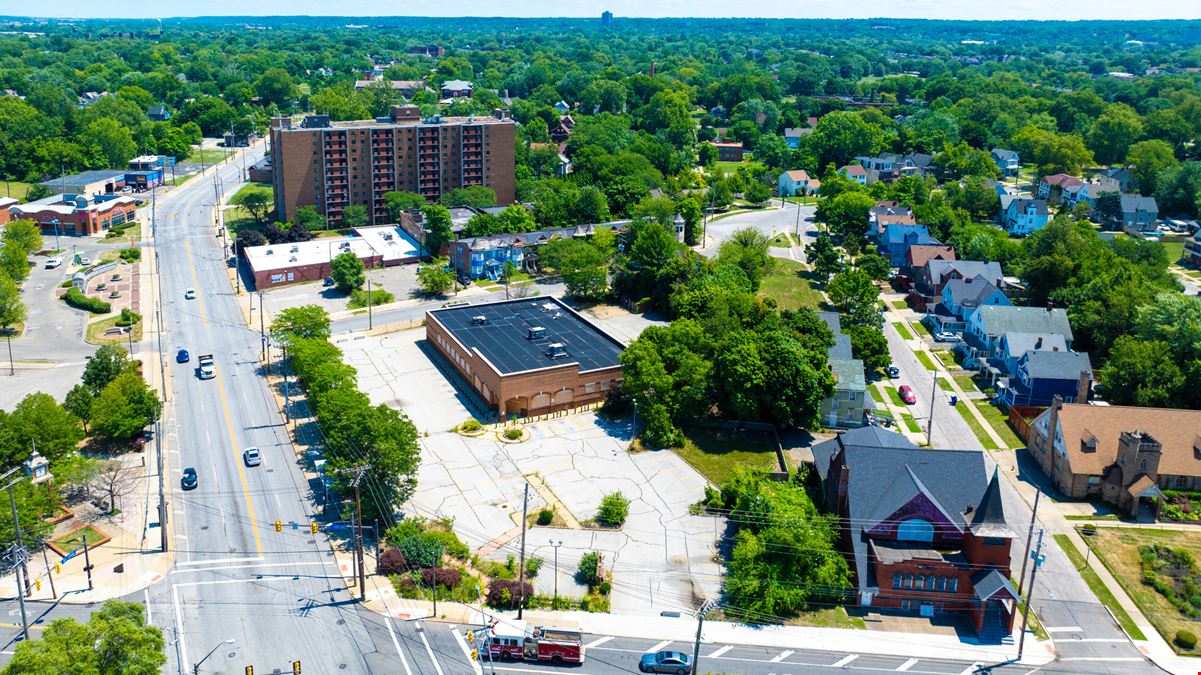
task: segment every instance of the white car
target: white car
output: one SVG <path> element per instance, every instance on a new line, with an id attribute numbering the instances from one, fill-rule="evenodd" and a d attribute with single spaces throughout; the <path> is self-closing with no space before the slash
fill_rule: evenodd
<path id="1" fill-rule="evenodd" d="M 90 265 L 92 262 L 90 257 L 86 255 L 81 255 L 77 257 L 80 265 Z"/>
<path id="2" fill-rule="evenodd" d="M 247 467 L 257 466 L 261 464 L 261 455 L 259 449 L 256 447 L 249 447 L 244 452 L 244 461 Z"/>
<path id="3" fill-rule="evenodd" d="M 191 300 L 196 298 L 196 292 L 194 288 L 187 288 L 184 295 L 185 299 Z"/>
<path id="4" fill-rule="evenodd" d="M 51 269 L 59 267 L 63 262 L 62 256 L 55 256 L 47 259 L 45 266 L 46 269 Z"/>

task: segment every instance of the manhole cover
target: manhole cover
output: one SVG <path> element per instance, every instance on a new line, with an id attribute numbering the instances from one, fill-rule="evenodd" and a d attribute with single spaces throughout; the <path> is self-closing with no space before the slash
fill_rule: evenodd
<path id="1" fill-rule="evenodd" d="M 210 529 L 208 528 L 210 527 L 206 525 L 199 528 L 203 531 Z"/>
<path id="2" fill-rule="evenodd" d="M 274 472 L 274 469 L 269 468 L 269 469 L 265 470 L 270 473 L 270 472 Z"/>
<path id="3" fill-rule="evenodd" d="M 345 620 L 340 618 L 340 619 L 337 620 L 337 624 L 339 625 L 343 625 L 345 622 Z"/>
<path id="4" fill-rule="evenodd" d="M 236 656 L 237 652 L 230 652 L 227 654 L 227 658 L 232 658 Z"/>
<path id="5" fill-rule="evenodd" d="M 346 663 L 342 663 L 338 665 L 340 670 L 344 670 L 347 668 L 347 664 Z"/>

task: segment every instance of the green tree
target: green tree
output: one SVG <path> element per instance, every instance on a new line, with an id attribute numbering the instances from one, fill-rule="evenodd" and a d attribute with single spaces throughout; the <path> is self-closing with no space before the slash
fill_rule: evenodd
<path id="1" fill-rule="evenodd" d="M 1132 144 L 1127 154 L 1127 160 L 1134 168 L 1133 174 L 1138 182 L 1140 192 L 1144 195 L 1150 195 L 1154 192 L 1159 174 L 1166 169 L 1172 168 L 1178 165 L 1172 145 L 1162 140 L 1152 139 Z"/>
<path id="2" fill-rule="evenodd" d="M 849 162 L 856 156 L 873 156 L 881 150 L 883 142 L 883 134 L 877 126 L 866 121 L 858 113 L 834 112 L 820 118 L 813 132 L 804 138 L 803 150 L 812 157 L 812 167 L 823 167 L 832 163 L 837 167 Z"/>
<path id="3" fill-rule="evenodd" d="M 424 221 L 424 248 L 429 255 L 436 257 L 440 254 L 443 245 L 453 240 L 454 236 L 452 229 L 452 220 L 449 212 L 445 207 L 438 204 L 427 204 L 421 208 Z"/>
<path id="4" fill-rule="evenodd" d="M 330 275 L 339 291 L 346 293 L 362 287 L 366 283 L 365 267 L 361 259 L 353 251 L 347 251 L 334 257 L 330 264 L 331 271 Z"/>
<path id="5" fill-rule="evenodd" d="M 1186 384 L 1185 374 L 1177 364 L 1167 343 L 1157 340 L 1140 340 L 1131 336 L 1120 336 L 1114 343 L 1105 365 L 1100 371 L 1100 379 L 1105 387 L 1106 398 L 1114 404 L 1150 407 L 1177 407 L 1181 405 Z"/>
<path id="6" fill-rule="evenodd" d="M 743 228 L 734 232 L 721 246 L 719 250 L 718 261 L 723 264 L 733 265 L 742 269 L 751 283 L 751 290 L 757 290 L 763 278 L 769 270 L 771 261 L 769 250 L 770 240 L 765 234 L 755 228 Z"/>
<path id="7" fill-rule="evenodd" d="M 880 329 L 872 326 L 860 325 L 850 325 L 848 331 L 851 341 L 853 355 L 864 362 L 865 367 L 870 371 L 876 371 L 884 368 L 891 364 L 892 360 L 886 337 Z"/>
<path id="8" fill-rule="evenodd" d="M 40 227 L 33 220 L 25 219 L 9 221 L 5 226 L 3 233 L 3 240 L 6 245 L 10 243 L 17 246 L 28 254 L 32 254 L 42 250 L 43 246 L 43 241 Z"/>
<path id="9" fill-rule="evenodd" d="M 137 145 L 129 129 L 112 119 L 106 118 L 101 118 L 89 123 L 81 135 L 81 140 L 85 146 L 90 146 L 100 156 L 104 158 L 106 164 L 110 167 L 123 167 L 137 154 Z"/>
<path id="10" fill-rule="evenodd" d="M 422 196 L 413 192 L 401 191 L 389 191 L 384 194 L 385 203 L 391 215 L 394 220 L 399 220 L 401 213 L 406 211 L 419 210 L 428 204 L 427 200 Z"/>
<path id="11" fill-rule="evenodd" d="M 827 285 L 826 291 L 831 303 L 845 318 L 849 325 L 856 325 L 878 327 L 883 324 L 878 303 L 879 289 L 872 281 L 870 276 L 862 270 L 852 269 L 835 274 Z"/>
<path id="12" fill-rule="evenodd" d="M 1186 161 L 1178 166 L 1167 168 L 1160 172 L 1156 183 L 1155 196 L 1160 213 L 1179 213 L 1195 216 L 1201 211 L 1201 207 L 1198 203 L 1198 196 L 1201 192 L 1201 161 Z"/>
<path id="13" fill-rule="evenodd" d="M 860 192 L 847 192 L 837 196 L 828 202 L 823 202 L 822 215 L 829 228 L 830 232 L 845 239 L 861 240 L 867 227 L 869 210 L 875 206 L 875 200 L 868 195 Z"/>
<path id="14" fill-rule="evenodd" d="M 861 254 L 855 261 L 855 267 L 865 272 L 872 280 L 881 281 L 888 278 L 891 272 L 891 266 L 887 258 L 880 254 L 873 248 L 870 247 L 867 251 Z"/>
<path id="15" fill-rule="evenodd" d="M 5 458 L 6 465 L 27 459 L 35 446 L 40 453 L 52 462 L 56 461 L 72 453 L 79 441 L 84 438 L 80 421 L 70 414 L 49 395 L 38 392 L 26 396 L 16 405 L 7 419 L 6 432 L 12 445 L 7 449 L 10 456 Z"/>
<path id="16" fill-rule="evenodd" d="M 353 228 L 363 227 L 367 225 L 369 221 L 369 215 L 365 206 L 358 204 L 353 204 L 346 207 L 343 211 L 342 217 L 344 227 Z"/>
<path id="17" fill-rule="evenodd" d="M 165 642 L 160 628 L 145 623 L 145 608 L 136 603 L 110 599 L 82 625 L 73 618 L 54 619 L 38 639 L 18 643 L 12 658 L 2 672 L 8 675 L 55 673 L 95 674 L 120 673 L 127 675 L 156 675 L 166 663 Z"/>
<path id="18" fill-rule="evenodd" d="M 274 205 L 271 189 L 257 186 L 251 185 L 242 189 L 230 200 L 233 204 L 243 207 L 254 219 L 257 224 L 263 224 Z"/>
<path id="19" fill-rule="evenodd" d="M 824 234 L 819 234 L 814 240 L 806 245 L 804 250 L 807 262 L 812 266 L 814 271 L 823 283 L 827 283 L 832 275 L 841 271 L 844 267 L 841 254 L 831 238 Z"/>
<path id="20" fill-rule="evenodd" d="M 10 375 L 14 374 L 11 344 L 12 334 L 16 325 L 22 323 L 26 317 L 26 308 L 23 302 L 20 290 L 10 277 L 0 275 L 0 327 L 4 331 L 8 347 L 10 363 Z"/>
<path id="21" fill-rule="evenodd" d="M 468 206 L 476 208 L 490 207 L 496 205 L 496 194 L 494 190 L 482 185 L 474 185 L 462 188 L 455 188 L 444 193 L 441 198 L 441 203 L 446 206 Z"/>
<path id="22" fill-rule="evenodd" d="M 86 432 L 90 418 L 91 408 L 94 398 L 93 394 L 82 384 L 77 384 L 68 391 L 65 397 L 62 405 L 65 410 L 76 417 L 83 423 Z"/>
<path id="23" fill-rule="evenodd" d="M 102 389 L 122 372 L 132 366 L 132 362 L 128 359 L 127 352 L 119 346 L 113 345 L 103 345 L 97 349 L 92 358 L 86 363 L 82 377 L 82 383 L 94 395 L 98 395 Z"/>
<path id="24" fill-rule="evenodd" d="M 1094 153 L 1097 161 L 1103 164 L 1115 164 L 1125 161 L 1129 147 L 1143 135 L 1144 125 L 1141 118 L 1136 110 L 1125 103 L 1114 103 L 1107 106 L 1097 119 L 1087 137 L 1087 144 Z"/>
<path id="25" fill-rule="evenodd" d="M 677 205 L 677 209 L 684 222 L 684 243 L 689 246 L 695 246 L 698 242 L 698 226 L 702 222 L 703 214 L 700 195 L 692 194 L 680 200 Z"/>
<path id="26" fill-rule="evenodd" d="M 304 206 L 299 206 L 294 213 L 291 222 L 293 227 L 299 226 L 310 232 L 327 229 L 328 224 L 324 216 L 313 206 L 306 205 Z"/>
<path id="27" fill-rule="evenodd" d="M 955 180 L 968 176 L 980 176 L 988 178 L 995 178 L 999 175 L 1000 169 L 993 160 L 989 152 L 973 148 L 965 142 L 961 142 L 956 145 L 945 144 L 940 152 L 936 154 L 933 163 L 940 180 L 945 181 Z"/>
<path id="28" fill-rule="evenodd" d="M 418 282 L 424 292 L 434 295 L 442 295 L 455 284 L 455 272 L 450 266 L 448 259 L 444 257 L 432 258 L 427 262 L 419 265 L 417 273 Z"/>
<path id="29" fill-rule="evenodd" d="M 596 520 L 603 525 L 611 527 L 619 527 L 623 525 L 629 513 L 630 500 L 619 491 L 604 495 L 597 511 Z"/>
<path id="30" fill-rule="evenodd" d="M 326 339 L 331 335 L 330 318 L 325 309 L 318 305 L 310 304 L 282 309 L 273 319 L 270 325 L 269 329 L 275 339 L 289 345 L 297 339 Z"/>
<path id="31" fill-rule="evenodd" d="M 90 413 L 91 426 L 95 432 L 111 440 L 128 439 L 138 434 L 158 417 L 161 410 L 161 404 L 155 391 L 134 371 L 126 370 L 104 387 L 94 401 Z"/>
<path id="32" fill-rule="evenodd" d="M 263 104 L 274 104 L 282 108 L 290 107 L 297 94 L 297 88 L 290 74 L 281 68 L 268 68 L 255 82 L 254 89 Z"/>
<path id="33" fill-rule="evenodd" d="M 757 180 L 752 180 L 747 186 L 744 192 L 745 199 L 753 205 L 760 206 L 769 200 L 771 196 L 771 189 L 761 181 Z"/>
<path id="34" fill-rule="evenodd" d="M 608 256 L 591 242 L 570 238 L 557 238 L 545 245 L 540 251 L 542 267 L 559 272 L 568 294 L 586 300 L 595 301 L 603 299 L 608 294 Z"/>
<path id="35" fill-rule="evenodd" d="M 537 223 L 533 214 L 530 210 L 519 204 L 512 204 L 504 209 L 498 216 L 502 225 L 502 231 L 506 233 L 519 233 L 532 232 L 537 229 Z"/>
<path id="36" fill-rule="evenodd" d="M 0 274 L 16 282 L 23 282 L 28 276 L 30 272 L 30 264 L 28 258 L 28 254 L 18 242 L 2 242 L 0 246 Z"/>

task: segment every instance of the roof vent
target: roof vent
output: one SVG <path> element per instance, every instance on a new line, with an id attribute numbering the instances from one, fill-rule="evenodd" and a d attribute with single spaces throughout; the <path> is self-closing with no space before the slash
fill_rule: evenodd
<path id="1" fill-rule="evenodd" d="M 546 329 L 541 326 L 531 326 L 528 330 L 528 339 L 533 340 L 541 339 L 545 337 L 545 333 Z"/>
<path id="2" fill-rule="evenodd" d="M 472 317 L 472 321 L 473 325 L 483 325 L 487 324 L 487 317 L 483 315 L 477 315 Z"/>
<path id="3" fill-rule="evenodd" d="M 548 346 L 547 353 L 552 358 L 557 358 L 567 356 L 567 353 L 565 345 L 561 343 L 553 343 Z"/>
<path id="4" fill-rule="evenodd" d="M 294 253 L 299 251 L 299 247 L 296 245 L 292 245 L 289 251 Z"/>
<path id="5" fill-rule="evenodd" d="M 297 257 L 296 256 L 292 256 L 289 258 L 289 262 L 295 262 L 297 261 Z"/>
<path id="6" fill-rule="evenodd" d="M 265 252 L 265 255 L 273 255 L 274 252 L 273 249 L 268 248 Z"/>

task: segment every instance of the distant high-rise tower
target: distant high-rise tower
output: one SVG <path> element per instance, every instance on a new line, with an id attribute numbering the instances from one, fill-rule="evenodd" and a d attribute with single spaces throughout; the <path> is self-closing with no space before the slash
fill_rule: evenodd
<path id="1" fill-rule="evenodd" d="M 611 27 L 613 18 L 612 12 L 606 10 L 602 13 L 601 18 L 601 22 L 603 27 L 607 28 Z"/>

